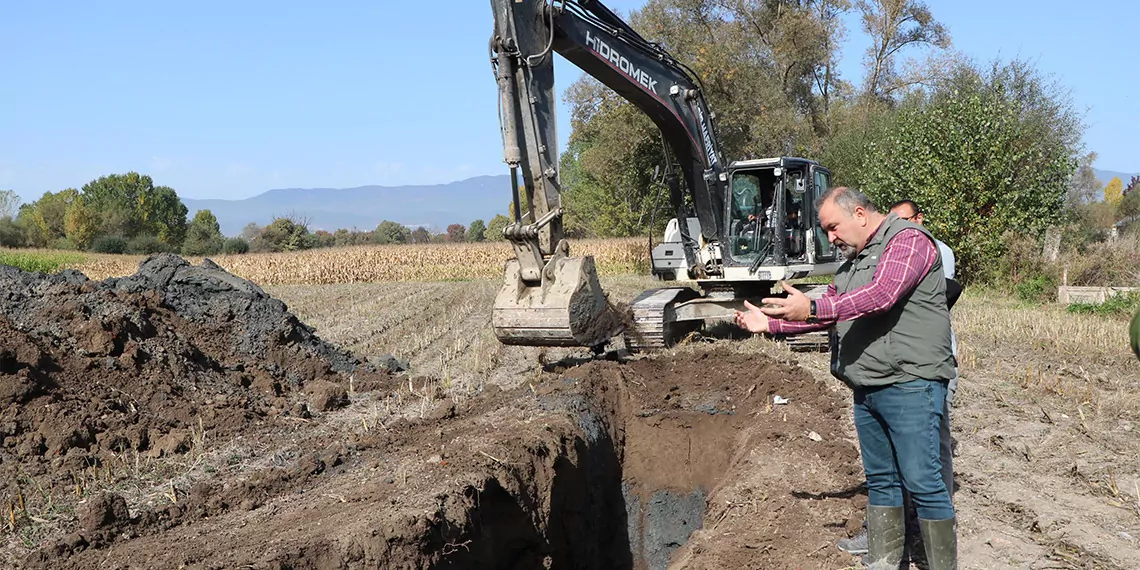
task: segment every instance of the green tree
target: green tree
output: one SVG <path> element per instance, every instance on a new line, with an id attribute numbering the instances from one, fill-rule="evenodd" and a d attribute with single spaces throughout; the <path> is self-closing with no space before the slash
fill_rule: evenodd
<path id="1" fill-rule="evenodd" d="M 1123 181 L 1118 177 L 1113 177 L 1105 187 L 1104 190 L 1104 201 L 1114 207 L 1118 207 L 1121 202 L 1123 195 Z"/>
<path id="2" fill-rule="evenodd" d="M 25 234 L 21 222 L 10 217 L 0 217 L 0 247 L 14 248 L 25 246 Z"/>
<path id="3" fill-rule="evenodd" d="M 253 241 L 260 233 L 262 228 L 256 222 L 251 222 L 244 226 L 239 236 L 249 242 Z"/>
<path id="4" fill-rule="evenodd" d="M 486 230 L 486 225 L 483 219 L 475 219 L 468 227 L 466 233 L 466 242 L 481 242 L 485 239 L 484 234 Z"/>
<path id="5" fill-rule="evenodd" d="M 95 208 L 88 204 L 85 196 L 79 195 L 67 207 L 65 213 L 65 237 L 79 249 L 87 249 L 98 234 L 100 222 L 99 215 Z"/>
<path id="6" fill-rule="evenodd" d="M 221 251 L 224 244 L 224 238 L 220 230 L 220 226 L 216 218 L 209 209 L 204 209 L 197 212 L 187 228 L 184 242 L 181 249 L 183 255 L 192 255 L 196 256 L 217 254 Z"/>
<path id="7" fill-rule="evenodd" d="M 959 68 L 949 83 L 932 93 L 923 104 L 904 108 L 884 139 L 877 143 L 863 169 L 863 187 L 881 206 L 906 197 L 924 206 L 929 229 L 955 250 L 960 277 L 968 281 L 986 277 L 1004 250 L 1001 237 L 1007 230 L 1035 236 L 1061 218 L 1070 179 L 1076 169 L 1083 126 L 1067 94 L 1045 80 L 1036 69 L 1017 61 L 1006 64 L 995 64 L 986 72 L 969 67 Z"/>
<path id="8" fill-rule="evenodd" d="M 275 252 L 304 250 L 312 248 L 315 241 L 307 226 L 306 222 L 302 220 L 295 220 L 289 217 L 279 217 L 263 228 L 255 240 L 251 244 L 251 249 L 258 251 L 268 251 Z"/>
<path id="9" fill-rule="evenodd" d="M 131 237 L 142 232 L 142 222 L 137 210 L 140 201 L 145 201 L 147 196 L 153 191 L 154 185 L 151 177 L 134 172 L 123 174 L 114 174 L 101 177 L 84 185 L 81 190 L 90 204 L 105 215 L 105 225 L 101 233 L 121 235 Z"/>
<path id="10" fill-rule="evenodd" d="M 832 127 L 835 102 L 851 89 L 835 69 L 844 29 L 842 15 L 851 8 L 848 0 L 807 0 L 800 2 L 733 0 L 702 2 L 694 0 L 652 0 L 630 17 L 631 25 L 647 38 L 664 46 L 675 58 L 689 66 L 701 80 L 702 94 L 715 114 L 716 130 L 725 161 L 792 154 L 815 156 Z M 582 235 L 629 235 L 660 231 L 672 214 L 668 195 L 658 198 L 661 188 L 655 171 L 666 164 L 668 154 L 657 126 L 649 117 L 597 81 L 584 76 L 567 90 L 571 125 L 570 144 L 560 159 L 568 231 Z M 656 228 L 647 228 L 652 219 Z"/>
<path id="11" fill-rule="evenodd" d="M 141 198 L 136 211 L 141 221 L 142 232 L 155 235 L 163 242 L 173 248 L 177 248 L 181 246 L 185 238 L 188 227 L 187 222 L 188 210 L 172 188 L 160 185 Z"/>
<path id="12" fill-rule="evenodd" d="M 134 172 L 115 174 L 101 177 L 84 185 L 81 191 L 88 203 L 99 212 L 103 222 L 101 233 L 111 235 L 121 235 L 129 238 L 143 234 L 154 235 L 170 247 L 180 247 L 185 236 L 187 210 L 173 189 L 165 186 L 155 187 L 151 177 Z"/>
<path id="13" fill-rule="evenodd" d="M 411 230 L 399 223 L 388 220 L 383 220 L 372 233 L 373 242 L 379 244 L 402 244 L 407 242 L 411 234 Z"/>
<path id="14" fill-rule="evenodd" d="M 48 247 L 60 240 L 65 239 L 66 233 L 65 225 L 67 209 L 80 195 L 78 190 L 69 188 L 56 193 L 45 192 L 39 200 L 22 206 L 18 218 L 20 225 L 24 228 L 27 244 L 34 247 Z"/>
<path id="15" fill-rule="evenodd" d="M 313 235 L 315 242 L 315 247 L 321 248 L 326 247 L 333 247 L 335 244 L 335 235 L 325 230 L 317 230 Z"/>
<path id="16" fill-rule="evenodd" d="M 489 222 L 484 232 L 484 238 L 489 241 L 499 241 L 504 239 L 502 233 L 504 228 L 511 223 L 510 218 L 501 214 L 496 214 Z"/>
<path id="17" fill-rule="evenodd" d="M 846 104 L 836 111 L 835 124 L 832 135 L 824 144 L 819 159 L 831 172 L 833 185 L 860 186 L 865 178 L 863 170 L 870 162 L 872 157 L 879 145 L 889 137 L 898 114 L 895 108 L 875 101 L 864 99 L 858 102 Z"/>
<path id="18" fill-rule="evenodd" d="M 1116 218 L 1120 219 L 1131 218 L 1136 216 L 1140 216 L 1140 176 L 1133 176 L 1127 188 L 1122 192 L 1123 196 L 1116 210 Z"/>

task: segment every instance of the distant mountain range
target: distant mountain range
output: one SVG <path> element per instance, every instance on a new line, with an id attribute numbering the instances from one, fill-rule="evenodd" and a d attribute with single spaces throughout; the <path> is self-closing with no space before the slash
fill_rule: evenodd
<path id="1" fill-rule="evenodd" d="M 1133 176 L 1140 176 L 1140 172 L 1132 173 L 1128 173 L 1104 170 L 1094 168 L 1093 170 L 1099 181 L 1101 181 L 1102 185 L 1106 185 L 1115 177 L 1119 177 L 1126 188 Z"/>
<path id="2" fill-rule="evenodd" d="M 409 227 L 423 226 L 441 233 L 451 223 L 467 224 L 476 219 L 490 220 L 495 214 L 506 213 L 510 200 L 509 175 L 480 176 L 445 184 L 397 186 L 365 186 L 341 189 L 327 188 L 294 188 L 270 190 L 250 198 L 239 200 L 205 199 L 181 199 L 189 211 L 189 219 L 199 210 L 208 209 L 217 217 L 223 234 L 236 237 L 249 222 L 264 225 L 281 216 L 291 216 L 308 220 L 310 230 L 334 231 L 339 228 L 373 230 L 382 220 L 393 220 Z M 1105 185 L 1114 177 L 1119 177 L 1126 185 L 1135 174 L 1095 169 L 1096 176 Z"/>
<path id="3" fill-rule="evenodd" d="M 451 223 L 469 224 L 476 219 L 488 221 L 497 213 L 506 214 L 511 198 L 509 175 L 475 177 L 446 184 L 402 186 L 367 186 L 340 189 L 328 188 L 299 188 L 275 189 L 243 200 L 201 199 L 181 199 L 189 211 L 188 218 L 192 218 L 198 210 L 208 209 L 217 217 L 223 234 L 236 237 L 249 222 L 264 225 L 281 216 L 290 216 L 308 220 L 310 230 L 334 231 L 339 228 L 373 230 L 382 220 L 392 220 L 410 227 L 424 226 L 441 233 Z"/>

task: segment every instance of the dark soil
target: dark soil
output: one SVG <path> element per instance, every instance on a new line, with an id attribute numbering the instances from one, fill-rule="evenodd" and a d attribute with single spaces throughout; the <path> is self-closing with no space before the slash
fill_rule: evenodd
<path id="1" fill-rule="evenodd" d="M 94 282 L 73 271 L 47 277 L 0 265 L 0 476 L 3 505 L 23 500 L 13 484 L 33 482 L 43 488 L 78 484 L 111 458 L 137 454 L 153 458 L 186 453 L 206 432 L 217 438 L 233 435 L 270 416 L 307 413 L 310 407 L 325 410 L 348 402 L 337 397 L 350 374 L 374 380 L 384 378 L 348 354 L 320 340 L 279 301 L 269 297 L 256 285 L 231 275 L 207 260 L 196 268 L 175 255 L 157 255 L 146 260 L 132 277 Z"/>
<path id="2" fill-rule="evenodd" d="M 410 420 L 391 412 L 377 426 L 343 421 L 360 408 L 407 389 L 317 338 L 278 301 L 209 263 L 194 268 L 172 255 L 151 258 L 130 278 L 91 283 L 75 273 L 48 278 L 3 269 L 0 276 L 5 298 L 0 313 L 0 462 L 10 537 L 40 523 L 21 513 L 20 502 L 41 487 L 76 490 L 65 500 L 72 512 L 30 551 L 9 547 L 12 565 L 27 568 L 598 568 L 661 569 L 671 562 L 694 568 L 842 567 L 852 561 L 828 545 L 860 522 L 860 472 L 854 445 L 845 438 L 842 398 L 796 367 L 723 348 L 623 362 L 599 361 L 552 367 L 536 381 L 506 392 L 493 387 L 472 398 L 453 400 L 420 391 L 427 412 Z M 74 487 L 96 465 L 133 453 L 160 459 L 202 453 L 237 437 L 275 460 L 221 469 L 145 502 L 118 485 Z M 773 405 L 775 394 L 790 401 Z"/>

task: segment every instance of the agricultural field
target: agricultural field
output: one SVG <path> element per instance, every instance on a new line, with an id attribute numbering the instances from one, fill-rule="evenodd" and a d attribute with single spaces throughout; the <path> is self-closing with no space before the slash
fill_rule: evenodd
<path id="1" fill-rule="evenodd" d="M 514 254 L 506 241 L 442 244 L 374 245 L 334 248 L 324 248 L 282 253 L 220 254 L 209 258 L 231 273 L 263 285 L 326 284 L 407 281 L 450 281 L 500 277 L 505 260 Z M 647 242 L 645 238 L 574 240 L 572 255 L 591 255 L 595 257 L 599 273 L 604 276 L 648 273 L 649 265 Z M 146 256 L 96 254 L 72 254 L 59 266 L 78 270 L 93 279 L 132 274 Z M 58 252 L 44 251 L 23 255 L 56 258 Z M 200 262 L 202 258 L 188 257 L 194 263 Z"/>
<path id="2" fill-rule="evenodd" d="M 266 298 L 247 288 L 195 288 L 218 275 L 163 260 L 107 290 L 60 282 L 47 287 L 23 279 L 6 283 L 20 301 L 0 312 L 0 325 L 39 320 L 63 323 L 62 330 L 0 330 L 20 343 L 5 362 L 0 382 L 37 376 L 29 354 L 57 360 L 57 387 L 0 395 L 51 406 L 24 406 L 19 418 L 1 417 L 0 474 L 10 479 L 0 498 L 5 510 L 0 565 L 32 568 L 175 567 L 393 567 L 854 568 L 857 561 L 834 548 L 834 541 L 857 530 L 865 501 L 847 390 L 829 376 L 827 354 L 797 353 L 767 339 L 700 339 L 654 354 L 591 358 L 588 351 L 502 346 L 487 323 L 506 246 L 486 245 L 373 247 L 214 259 L 222 266 L 263 286 Z M 1140 368 L 1128 348 L 1124 320 L 1023 303 L 987 290 L 968 290 L 953 312 L 963 374 L 952 419 L 962 568 L 1139 568 L 1140 562 Z M 597 251 L 605 289 L 619 304 L 660 283 L 638 273 L 640 241 L 584 244 L 576 252 Z M 89 256 L 83 265 L 93 278 L 135 274 L 139 259 Z M 394 374 L 355 371 L 325 342 L 380 365 L 399 359 L 408 369 Z M 46 463 L 20 462 L 21 449 L 47 448 Z M 92 434 L 86 448 L 69 419 L 84 417 Z M 155 337 L 132 341 L 146 326 L 112 326 L 115 317 L 154 328 Z M 47 288 L 51 303 L 33 300 Z M 174 272 L 168 286 L 154 280 Z M 791 401 L 774 407 L 774 394 Z"/>

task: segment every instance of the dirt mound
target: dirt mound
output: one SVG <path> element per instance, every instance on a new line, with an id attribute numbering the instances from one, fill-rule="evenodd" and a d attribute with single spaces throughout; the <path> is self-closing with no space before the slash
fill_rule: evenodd
<path id="1" fill-rule="evenodd" d="M 289 459 L 262 468 L 220 473 L 161 509 L 147 509 L 124 521 L 120 502 L 101 496 L 93 499 L 76 532 L 38 551 L 23 563 L 27 568 L 166 567 L 221 568 L 600 568 L 661 569 L 681 559 L 690 567 L 839 567 L 851 562 L 834 549 L 820 550 L 815 542 L 843 537 L 862 507 L 855 489 L 860 479 L 854 445 L 844 439 L 841 398 L 800 369 L 755 355 L 716 350 L 626 362 L 599 361 L 555 367 L 514 391 L 491 388 L 468 400 L 432 400 L 421 417 L 379 416 L 376 425 L 349 429 L 335 414 L 320 415 L 289 434 Z M 269 444 L 282 436 L 262 431 L 268 454 L 283 455 Z M 101 539 L 110 527 L 120 539 Z"/>
<path id="2" fill-rule="evenodd" d="M 327 409 L 341 405 L 348 376 L 355 373 L 363 384 L 382 378 L 352 356 L 320 340 L 281 303 L 250 282 L 231 275 L 208 260 L 195 267 L 175 255 L 164 254 L 147 258 L 134 275 L 97 282 L 71 270 L 50 277 L 0 265 L 0 480 L 10 482 L 0 489 L 3 506 L 23 504 L 25 491 L 19 485 L 49 489 L 64 482 L 82 496 L 84 481 L 111 457 L 159 457 L 181 454 L 199 444 L 205 433 L 226 438 L 267 417 L 282 414 L 307 415 L 311 407 Z"/>

